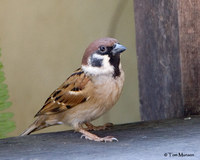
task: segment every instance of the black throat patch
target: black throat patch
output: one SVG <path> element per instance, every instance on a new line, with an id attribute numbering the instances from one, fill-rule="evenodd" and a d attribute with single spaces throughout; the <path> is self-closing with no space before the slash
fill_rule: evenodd
<path id="1" fill-rule="evenodd" d="M 112 66 L 113 64 L 114 70 L 113 78 L 114 77 L 115 78 L 119 76 L 120 76 L 121 73 L 119 68 L 120 60 L 120 55 L 118 54 L 114 56 L 111 54 L 109 54 L 110 60 L 109 61 Z"/>

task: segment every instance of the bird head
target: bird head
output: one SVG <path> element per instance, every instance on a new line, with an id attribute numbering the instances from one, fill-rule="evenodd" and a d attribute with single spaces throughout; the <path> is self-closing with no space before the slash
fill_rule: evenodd
<path id="1" fill-rule="evenodd" d="M 103 38 L 96 40 L 89 45 L 87 49 L 86 49 L 82 59 L 82 69 L 89 74 L 95 75 L 108 74 L 112 74 L 114 78 L 120 75 L 120 53 L 124 52 L 126 49 L 127 48 L 120 44 L 119 44 L 117 40 L 113 38 L 111 38 L 105 37 L 107 38 Z"/>

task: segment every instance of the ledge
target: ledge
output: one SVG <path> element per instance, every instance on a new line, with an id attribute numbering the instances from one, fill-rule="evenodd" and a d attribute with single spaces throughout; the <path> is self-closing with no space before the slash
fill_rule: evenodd
<path id="1" fill-rule="evenodd" d="M 145 122 L 117 125 L 110 130 L 93 132 L 100 136 L 112 135 L 118 138 L 119 142 L 106 143 L 100 142 L 96 142 L 83 139 L 80 139 L 81 134 L 70 131 L 58 132 L 32 135 L 24 137 L 14 137 L 0 140 L 0 160 L 7 160 L 9 159 L 14 160 L 20 159 L 21 160 L 31 159 L 38 160 L 46 160 L 55 159 L 64 160 L 68 159 L 73 160 L 92 160 L 101 159 L 133 160 L 150 159 L 154 160 L 169 159 L 183 159 L 179 156 L 183 156 L 187 159 L 193 160 L 193 159 L 197 160 L 200 156 L 200 147 L 199 143 L 200 137 L 200 117 L 195 116 L 190 119 L 176 119 L 159 121 Z"/>

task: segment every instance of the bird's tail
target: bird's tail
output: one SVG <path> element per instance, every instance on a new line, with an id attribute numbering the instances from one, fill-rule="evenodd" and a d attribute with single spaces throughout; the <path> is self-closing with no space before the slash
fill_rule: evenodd
<path id="1" fill-rule="evenodd" d="M 42 120 L 41 117 L 37 117 L 39 118 L 35 120 L 37 121 L 33 122 L 34 123 L 30 125 L 20 136 L 23 136 L 28 135 L 35 131 L 48 127 L 48 124 L 47 126 L 45 122 L 43 118 Z"/>
<path id="2" fill-rule="evenodd" d="M 32 124 L 29 128 L 24 131 L 20 136 L 23 136 L 28 135 L 36 130 L 37 128 L 35 124 Z"/>

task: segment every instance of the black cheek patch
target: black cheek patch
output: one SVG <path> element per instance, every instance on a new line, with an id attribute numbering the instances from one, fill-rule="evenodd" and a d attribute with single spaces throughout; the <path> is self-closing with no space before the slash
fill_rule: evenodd
<path id="1" fill-rule="evenodd" d="M 91 58 L 91 65 L 94 67 L 101 67 L 103 62 L 103 59 Z"/>

